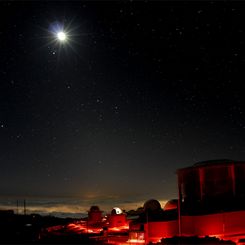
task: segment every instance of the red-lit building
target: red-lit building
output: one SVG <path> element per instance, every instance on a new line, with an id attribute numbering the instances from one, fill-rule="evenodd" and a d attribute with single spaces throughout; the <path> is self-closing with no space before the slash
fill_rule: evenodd
<path id="1" fill-rule="evenodd" d="M 178 170 L 177 173 L 178 177 L 179 197 L 181 208 L 181 214 L 184 215 L 206 214 L 215 213 L 223 211 L 229 211 L 244 210 L 245 206 L 245 162 L 241 162 L 228 160 L 217 160 L 213 161 L 209 161 L 195 164 L 194 166 Z"/>
<path id="2" fill-rule="evenodd" d="M 127 232 L 129 228 L 129 220 L 127 220 L 127 218 L 126 213 L 125 213 L 119 208 L 116 207 L 112 209 L 111 213 L 108 217 L 108 231 L 111 232 Z"/>
<path id="3" fill-rule="evenodd" d="M 133 222 L 130 229 L 130 237 L 133 241 L 135 239 L 146 243 L 153 242 L 157 242 L 163 238 L 170 238 L 176 236 L 199 236 L 197 237 L 213 236 L 221 239 L 230 240 L 236 242 L 245 237 L 245 162 L 226 160 L 214 160 L 205 162 L 198 163 L 190 167 L 177 170 L 178 179 L 179 197 L 178 203 L 172 201 L 166 204 L 162 213 L 158 206 L 158 215 L 152 216 L 150 211 L 145 212 L 144 217 L 138 220 L 138 224 Z M 157 203 L 151 203 L 150 206 L 157 207 Z"/>
<path id="4" fill-rule="evenodd" d="M 226 239 L 231 239 L 236 241 L 245 236 L 245 162 L 228 160 L 217 160 L 198 163 L 191 167 L 178 170 L 177 173 L 178 177 L 179 197 L 180 210 L 179 229 L 181 235 L 215 236 Z"/>
<path id="5" fill-rule="evenodd" d="M 88 225 L 90 225 L 97 224 L 102 222 L 102 212 L 99 208 L 98 206 L 91 206 L 90 210 L 88 212 Z"/>
<path id="6" fill-rule="evenodd" d="M 193 166 L 177 170 L 179 198 L 167 202 L 163 209 L 159 202 L 153 199 L 146 201 L 141 211 L 137 213 L 139 218 L 130 220 L 120 208 L 113 208 L 109 215 L 102 217 L 102 212 L 98 206 L 92 206 L 88 213 L 88 219 L 79 222 L 71 223 L 65 227 L 69 233 L 72 231 L 78 234 L 86 234 L 95 235 L 109 241 L 114 244 L 133 244 L 138 243 L 147 244 L 151 242 L 158 242 L 164 238 L 170 238 L 178 236 L 183 237 L 214 237 L 225 240 L 230 240 L 237 242 L 245 238 L 245 162 L 228 160 L 213 160 L 194 164 Z M 47 232 L 57 233 L 57 227 L 50 227 Z M 61 231 L 64 232 L 63 225 Z"/>

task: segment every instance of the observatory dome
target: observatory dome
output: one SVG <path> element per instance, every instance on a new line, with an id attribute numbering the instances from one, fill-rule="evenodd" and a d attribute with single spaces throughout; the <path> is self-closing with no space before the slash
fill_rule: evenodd
<path id="1" fill-rule="evenodd" d="M 91 206 L 90 211 L 91 212 L 100 212 L 100 210 L 98 206 Z"/>
<path id="2" fill-rule="evenodd" d="M 112 215 L 122 214 L 123 213 L 121 209 L 117 207 L 114 207 L 111 212 L 111 216 Z"/>
<path id="3" fill-rule="evenodd" d="M 178 200 L 176 199 L 171 199 L 173 200 L 169 200 L 165 205 L 163 209 L 165 210 L 163 211 L 166 211 L 173 210 L 178 208 Z"/>
<path id="4" fill-rule="evenodd" d="M 143 207 L 144 209 L 144 211 L 157 211 L 161 210 L 161 204 L 159 203 L 160 202 L 154 199 L 151 199 L 145 202 Z"/>

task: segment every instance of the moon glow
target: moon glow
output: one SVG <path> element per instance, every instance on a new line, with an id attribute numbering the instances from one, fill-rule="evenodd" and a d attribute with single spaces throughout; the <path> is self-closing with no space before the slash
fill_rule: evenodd
<path id="1" fill-rule="evenodd" d="M 62 42 L 64 42 L 65 41 L 67 37 L 65 33 L 62 31 L 61 31 L 57 33 L 57 39 Z"/>

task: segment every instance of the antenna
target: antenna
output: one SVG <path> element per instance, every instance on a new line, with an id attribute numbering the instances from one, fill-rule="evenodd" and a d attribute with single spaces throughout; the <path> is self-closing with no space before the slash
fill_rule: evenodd
<path id="1" fill-rule="evenodd" d="M 19 212 L 18 208 L 19 210 L 19 204 L 18 199 L 16 203 L 17 207 L 17 216 Z"/>
<path id="2" fill-rule="evenodd" d="M 26 215 L 26 200 L 24 198 L 24 215 Z"/>

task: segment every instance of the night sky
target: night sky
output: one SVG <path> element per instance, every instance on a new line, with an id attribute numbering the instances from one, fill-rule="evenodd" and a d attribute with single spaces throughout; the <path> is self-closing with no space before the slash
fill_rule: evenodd
<path id="1" fill-rule="evenodd" d="M 187 167 L 199 161 L 222 158 L 245 160 L 245 105 L 244 101 L 245 77 L 245 4 L 226 2 L 181 2 L 149 1 L 87 2 L 83 1 L 65 2 L 30 2 L 1 1 L 0 8 L 0 196 L 21 197 L 49 197 L 108 198 L 123 201 L 146 200 L 150 198 L 167 199 L 177 197 L 177 178 L 175 172 L 178 168 Z M 69 35 L 64 43 L 58 41 L 55 34 L 58 28 L 62 28 Z"/>

